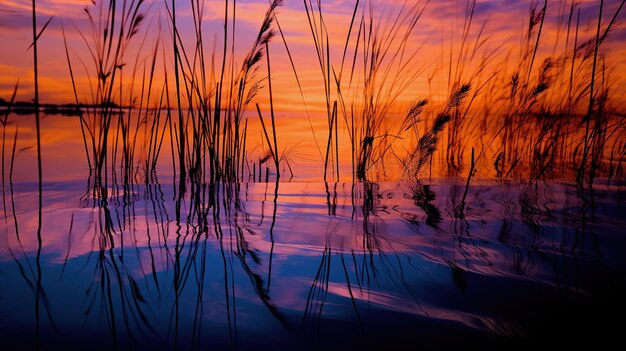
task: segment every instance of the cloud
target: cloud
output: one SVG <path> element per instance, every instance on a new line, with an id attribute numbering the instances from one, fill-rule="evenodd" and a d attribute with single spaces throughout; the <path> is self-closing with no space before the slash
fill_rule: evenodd
<path id="1" fill-rule="evenodd" d="M 40 28 L 51 16 L 55 17 L 41 39 L 41 74 L 54 81 L 54 94 L 44 87 L 42 95 L 63 99 L 64 93 L 71 101 L 71 89 L 63 89 L 69 85 L 61 27 L 65 28 L 71 55 L 79 67 L 78 57 L 90 63 L 86 45 L 76 29 L 89 34 L 88 20 L 83 10 L 86 6 L 94 7 L 89 0 L 44 0 L 38 2 L 38 21 Z M 415 91 L 424 91 L 428 78 L 435 82 L 444 82 L 436 75 L 449 70 L 448 57 L 457 57 L 461 41 L 467 0 L 429 1 L 408 43 L 408 50 L 420 49 L 416 67 L 425 67 L 426 71 L 410 89 L 415 96 Z M 506 54 L 516 58 L 528 23 L 531 1 L 495 0 L 477 0 L 468 40 L 473 43 L 479 38 L 486 40 L 479 56 L 497 50 L 496 62 L 507 60 Z M 283 31 L 304 89 L 305 99 L 318 106 L 323 101 L 321 75 L 309 25 L 302 0 L 289 0 L 277 11 L 277 17 Z M 0 57 L 0 65 L 11 67 L 0 71 L 3 84 L 20 78 L 24 85 L 22 91 L 26 92 L 32 65 L 31 52 L 26 50 L 32 41 L 30 6 L 28 2 L 8 0 L 0 3 L 0 47 L 10 47 L 12 51 Z M 238 67 L 254 41 L 268 6 L 268 0 L 238 0 L 236 10 L 235 62 Z M 322 1 L 325 21 L 329 34 L 330 58 L 335 66 L 339 66 L 354 7 L 354 0 Z M 271 44 L 273 85 L 276 89 L 275 100 L 290 108 L 301 104 L 299 92 L 294 93 L 295 79 L 281 38 L 277 35 Z M 556 44 L 558 52 L 563 52 L 564 40 L 563 22 L 568 20 L 570 1 L 548 2 L 548 9 L 537 60 L 552 54 Z M 221 56 L 224 4 L 223 0 L 205 0 L 203 10 L 203 34 L 207 58 L 214 53 L 217 59 Z M 161 48 L 165 48 L 164 57 L 171 57 L 171 43 L 168 20 L 163 1 L 145 1 L 148 19 L 141 29 L 149 33 L 145 48 L 153 48 L 157 37 L 162 33 Z M 624 52 L 620 49 L 626 41 L 625 13 L 621 13 L 601 52 L 616 66 L 615 77 L 624 80 Z M 579 30 L 579 41 L 593 38 L 599 7 L 597 1 L 577 1 L 576 13 L 580 8 L 581 24 Z M 190 2 L 177 2 L 177 18 L 181 35 L 188 53 L 192 53 L 195 39 Z M 374 0 L 374 18 L 383 20 L 390 26 L 403 4 L 413 5 L 413 1 L 397 0 Z M 603 21 L 606 25 L 616 11 L 619 1 L 605 1 Z M 127 60 L 133 63 L 141 40 L 136 40 L 129 50 Z M 78 81 L 86 81 L 82 67 L 74 72 Z M 361 0 L 359 14 L 365 7 L 366 1 Z M 264 68 L 260 71 L 262 76 L 266 74 Z M 557 31 L 560 22 L 562 31 Z"/>

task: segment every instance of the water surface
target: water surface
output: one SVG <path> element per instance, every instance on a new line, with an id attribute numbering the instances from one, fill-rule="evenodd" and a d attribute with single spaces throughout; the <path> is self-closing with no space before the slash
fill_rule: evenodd
<path id="1" fill-rule="evenodd" d="M 13 178 L 6 177 L 3 192 L 3 215 L 0 221 L 0 332 L 6 349 L 156 349 L 352 349 L 481 348 L 485 349 L 580 346 L 603 347 L 620 336 L 626 288 L 624 185 L 600 179 L 584 193 L 568 181 L 532 181 L 472 178 L 467 188 L 465 179 L 440 177 L 398 182 L 330 183 L 315 181 L 315 163 L 305 161 L 292 181 L 225 183 L 206 185 L 188 184 L 186 195 L 178 201 L 179 188 L 166 160 L 150 178 L 138 173 L 132 181 L 109 174 L 105 195 L 94 193 L 94 176 L 86 168 L 82 140 L 48 137 L 42 153 L 44 171 L 40 232 L 37 178 L 32 169 L 37 156 L 29 146 L 32 120 L 23 118 L 20 123 Z M 44 133 L 57 133 L 78 128 L 75 118 L 43 119 Z"/>

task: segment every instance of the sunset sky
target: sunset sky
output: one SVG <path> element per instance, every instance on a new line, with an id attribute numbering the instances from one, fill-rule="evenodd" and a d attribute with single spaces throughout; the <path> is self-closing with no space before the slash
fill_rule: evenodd
<path id="1" fill-rule="evenodd" d="M 37 0 L 39 29 L 50 17 L 54 17 L 39 41 L 40 93 L 42 102 L 64 103 L 74 101 L 63 43 L 62 27 L 65 29 L 79 90 L 86 90 L 88 80 L 80 61 L 89 66 L 88 52 L 79 31 L 88 34 L 87 17 L 83 9 L 87 6 L 93 8 L 91 1 L 77 0 Z M 409 40 L 408 48 L 418 52 L 418 59 L 412 70 L 419 74 L 405 94 L 408 100 L 418 97 L 429 97 L 446 94 L 447 88 L 444 81 L 450 66 L 447 62 L 451 52 L 457 53 L 467 1 L 449 0 L 423 2 L 424 12 Z M 8 100 L 15 84 L 19 81 L 18 100 L 30 100 L 33 96 L 32 51 L 28 49 L 32 40 L 31 17 L 31 3 L 27 1 L 1 0 L 0 6 L 0 97 Z M 518 48 L 527 26 L 531 1 L 481 0 L 477 2 L 470 38 L 475 38 L 485 24 L 481 37 L 486 40 L 480 55 L 495 53 L 489 66 L 500 69 L 519 55 Z M 320 70 L 302 0 L 287 0 L 278 11 L 277 18 L 283 30 L 303 87 L 305 101 L 311 110 L 321 110 L 323 100 Z M 132 67 L 137 57 L 141 65 L 149 61 L 159 35 L 164 38 L 160 44 L 160 57 L 166 57 L 168 64 L 158 63 L 158 70 L 172 66 L 170 30 L 163 1 L 147 1 L 142 7 L 146 15 L 140 34 L 133 42 L 125 58 L 128 65 Z M 302 100 L 282 41 L 278 35 L 271 43 L 270 49 L 275 102 L 281 111 L 302 110 Z M 237 4 L 236 51 L 236 66 L 240 64 L 255 37 L 268 4 L 268 0 L 238 0 Z M 322 1 L 330 38 L 331 62 L 338 68 L 355 1 Z M 549 1 L 539 57 L 564 53 L 565 34 L 556 28 L 566 28 L 571 1 Z M 623 91 L 626 68 L 626 28 L 625 13 L 622 11 L 603 49 L 608 65 L 613 68 L 612 75 L 618 90 Z M 209 58 L 215 46 L 216 62 L 221 62 L 221 47 L 224 5 L 223 0 L 206 0 L 204 12 L 204 37 L 206 54 Z M 597 24 L 599 1 L 576 1 L 576 8 L 580 10 L 581 21 L 579 42 L 592 38 Z M 194 36 L 189 1 L 177 1 L 177 15 L 183 42 L 191 48 Z M 381 23 L 390 23 L 390 18 L 395 18 L 403 0 L 380 0 L 372 2 L 374 11 L 381 19 Z M 605 1 L 603 23 L 608 23 L 621 1 Z M 266 94 L 263 90 L 257 99 L 263 104 Z M 138 49 L 146 32 L 146 39 L 138 55 Z M 155 81 L 162 82 L 162 73 Z"/>

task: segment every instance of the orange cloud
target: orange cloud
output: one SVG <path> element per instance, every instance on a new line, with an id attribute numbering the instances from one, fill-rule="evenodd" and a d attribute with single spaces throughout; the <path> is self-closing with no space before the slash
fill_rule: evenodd
<path id="1" fill-rule="evenodd" d="M 456 1 L 429 2 L 407 46 L 407 50 L 419 52 L 412 64 L 411 70 L 419 74 L 414 82 L 408 86 L 398 101 L 398 110 L 404 109 L 412 99 L 424 97 L 445 98 L 448 93 L 447 81 L 451 57 L 455 61 L 461 48 L 462 30 L 466 2 Z M 80 0 L 50 0 L 38 2 L 39 22 L 41 27 L 50 16 L 56 16 L 40 40 L 40 66 L 42 101 L 69 102 L 73 97 L 60 26 L 65 29 L 80 97 L 88 96 L 88 79 L 81 62 L 85 63 L 93 75 L 87 45 L 77 31 L 89 33 L 83 8 L 91 3 Z M 480 36 L 485 40 L 472 63 L 465 62 L 468 75 L 486 54 L 495 53 L 487 68 L 494 70 L 510 69 L 519 53 L 521 40 L 528 21 L 530 3 L 525 2 L 481 0 L 476 3 L 475 17 L 469 33 L 469 42 L 473 43 Z M 26 100 L 32 99 L 32 50 L 27 50 L 32 40 L 29 26 L 30 5 L 11 0 L 3 2 L 0 7 L 5 13 L 0 12 L 0 46 L 11 48 L 0 59 L 0 94 L 6 97 L 17 80 L 21 82 L 18 99 Z M 285 36 L 302 86 L 304 99 L 310 111 L 324 111 L 323 82 L 303 4 L 298 1 L 288 1 L 276 14 Z M 125 77 L 129 78 L 135 61 L 139 60 L 140 76 L 144 65 L 149 58 L 158 38 L 162 52 L 158 56 L 155 84 L 162 85 L 164 81 L 164 67 L 171 71 L 173 64 L 169 25 L 163 3 L 154 0 L 145 6 L 148 16 L 141 35 L 128 50 Z M 276 108 L 285 111 L 293 110 L 302 111 L 304 107 L 292 68 L 281 38 L 277 35 L 271 44 L 272 78 Z M 353 9 L 351 3 L 340 1 L 323 1 L 324 18 L 329 34 L 330 59 L 335 70 L 339 68 Z M 254 39 L 268 5 L 266 0 L 237 2 L 237 23 L 235 47 L 235 66 L 241 64 Z M 563 22 L 569 15 L 569 2 L 561 1 L 549 5 L 537 61 L 552 55 L 564 52 L 564 37 Z M 214 55 L 217 68 L 220 64 L 224 1 L 211 0 L 204 2 L 203 31 L 206 58 Z M 612 76 L 615 81 L 623 83 L 626 70 L 626 53 L 621 48 L 626 40 L 626 26 L 623 13 L 619 17 L 602 50 L 602 56 L 613 69 Z M 190 5 L 185 2 L 178 4 L 179 28 L 188 55 L 193 55 L 194 37 Z M 597 3 L 592 1 L 578 1 L 577 6 L 581 13 L 580 42 L 593 38 Z M 375 2 L 374 9 L 383 17 L 388 16 L 387 24 L 394 19 L 393 15 L 404 1 L 389 0 Z M 608 23 L 618 2 L 607 2 L 603 22 Z M 256 101 L 267 109 L 267 90 L 262 88 Z M 262 62 L 258 70 L 260 79 L 267 75 L 265 66 Z M 351 42 L 348 56 L 351 57 L 355 44 Z M 357 15 L 359 21 L 364 6 Z M 142 34 L 147 33 L 145 43 Z"/>

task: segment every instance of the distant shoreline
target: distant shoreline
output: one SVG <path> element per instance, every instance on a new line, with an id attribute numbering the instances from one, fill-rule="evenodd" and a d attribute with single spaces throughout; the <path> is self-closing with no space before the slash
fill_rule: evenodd
<path id="1" fill-rule="evenodd" d="M 120 106 L 114 103 L 90 104 L 73 104 L 69 103 L 63 104 L 41 103 L 39 105 L 39 111 L 51 115 L 78 116 L 82 116 L 86 109 L 108 108 L 115 109 L 123 109 L 128 107 Z M 20 115 L 26 115 L 33 114 L 37 111 L 37 107 L 35 106 L 34 102 L 26 101 L 10 102 L 0 98 L 0 111 L 4 112 L 10 109 L 12 114 L 13 113 Z"/>

